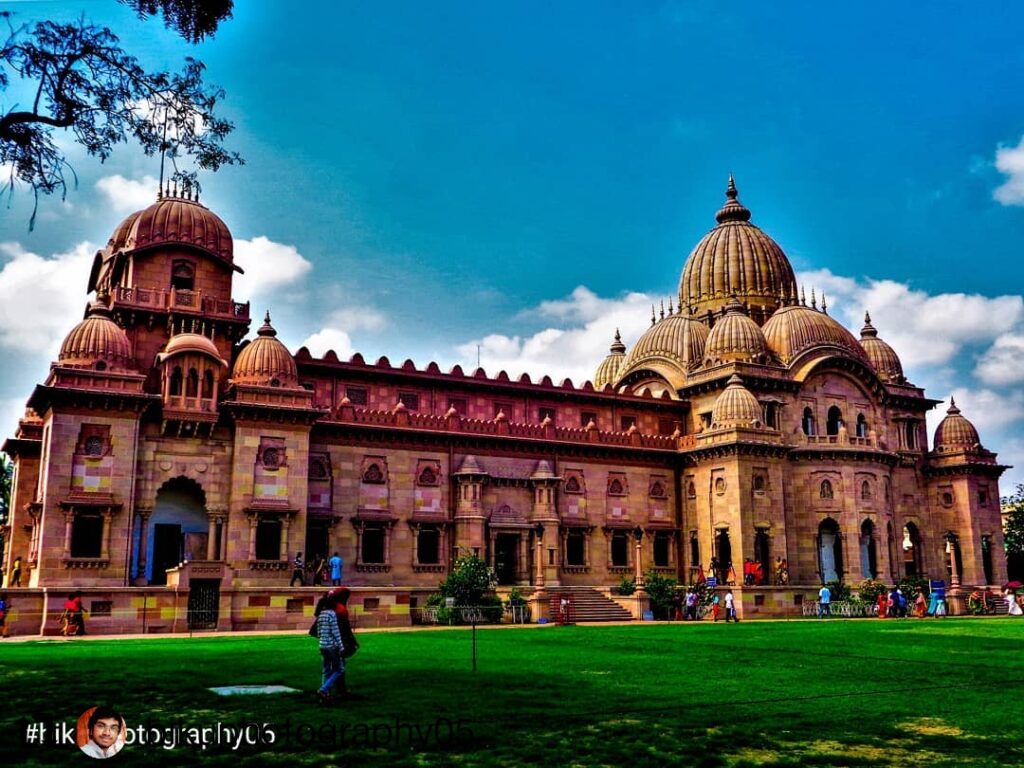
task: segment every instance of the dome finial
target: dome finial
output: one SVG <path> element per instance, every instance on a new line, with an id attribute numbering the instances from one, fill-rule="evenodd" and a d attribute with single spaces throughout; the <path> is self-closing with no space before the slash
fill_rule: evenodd
<path id="1" fill-rule="evenodd" d="M 613 354 L 624 354 L 626 350 L 626 347 L 622 341 L 618 327 L 616 329 L 613 342 L 610 348 L 610 352 Z"/>
<path id="2" fill-rule="evenodd" d="M 871 324 L 871 320 L 870 316 L 869 311 L 866 310 L 865 313 L 864 321 L 866 325 L 870 325 Z"/>
<path id="3" fill-rule="evenodd" d="M 673 307 L 673 303 L 671 295 L 669 298 L 668 314 L 671 316 L 674 312 Z"/>
<path id="4" fill-rule="evenodd" d="M 801 306 L 806 306 L 806 296 L 805 287 L 801 285 L 800 292 L 800 302 Z"/>
<path id="5" fill-rule="evenodd" d="M 865 315 L 865 323 L 861 330 L 861 339 L 872 338 L 876 338 L 878 334 L 877 331 L 871 323 L 870 315 L 866 310 Z"/>
<path id="6" fill-rule="evenodd" d="M 660 319 L 664 319 L 665 315 L 664 300 L 661 300 L 660 311 Z"/>
<path id="7" fill-rule="evenodd" d="M 716 213 L 716 221 L 723 223 L 732 221 L 743 222 L 749 221 L 751 217 L 750 211 L 743 206 L 738 200 L 738 191 L 732 174 L 730 173 L 726 194 L 727 200 L 723 207 Z"/>
<path id="8" fill-rule="evenodd" d="M 956 405 L 955 401 L 955 397 L 951 395 L 950 402 L 950 406 L 946 413 L 951 414 L 958 414 L 961 412 Z"/>
<path id="9" fill-rule="evenodd" d="M 824 292 L 823 291 L 822 298 L 822 310 L 826 315 L 827 313 L 827 307 L 826 296 Z"/>
<path id="10" fill-rule="evenodd" d="M 815 290 L 812 286 L 811 295 L 811 305 L 812 309 L 817 309 L 817 306 L 815 292 Z"/>
<path id="11" fill-rule="evenodd" d="M 265 313 L 264 323 L 257 331 L 258 336 L 265 336 L 276 337 L 276 331 L 271 324 L 269 309 Z"/>
<path id="12" fill-rule="evenodd" d="M 653 327 L 656 323 L 656 319 L 655 306 L 652 302 L 651 323 Z"/>

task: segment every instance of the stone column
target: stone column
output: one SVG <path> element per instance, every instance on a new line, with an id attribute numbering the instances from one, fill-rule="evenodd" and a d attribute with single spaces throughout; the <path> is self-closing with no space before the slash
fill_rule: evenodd
<path id="1" fill-rule="evenodd" d="M 257 529 L 259 521 L 259 515 L 254 513 L 248 516 L 250 525 L 249 538 L 249 561 L 256 561 L 256 543 Z"/>
<path id="2" fill-rule="evenodd" d="M 287 514 L 281 516 L 281 536 L 279 552 L 279 559 L 286 562 L 289 562 L 289 532 L 291 521 L 291 517 Z"/>
<path id="3" fill-rule="evenodd" d="M 71 552 L 72 530 L 75 517 L 75 512 L 73 508 L 69 507 L 64 509 L 65 530 L 63 556 L 66 559 L 71 557 Z M 36 524 L 35 528 L 38 528 L 38 524 Z"/>
<path id="4" fill-rule="evenodd" d="M 152 509 L 136 509 L 136 515 L 138 520 L 139 538 L 139 547 L 136 562 L 136 585 L 142 585 L 147 584 L 146 573 L 147 557 L 148 535 L 148 520 L 152 513 Z"/>
<path id="5" fill-rule="evenodd" d="M 535 535 L 536 541 L 535 570 L 535 586 L 541 590 L 545 585 L 544 564 L 544 539 L 543 535 Z"/>
<path id="6" fill-rule="evenodd" d="M 110 546 L 110 541 L 112 525 L 113 509 L 107 508 L 102 513 L 103 526 L 101 540 L 101 559 L 105 560 L 109 560 Z"/>
<path id="7" fill-rule="evenodd" d="M 635 553 L 634 562 L 635 580 L 636 588 L 641 591 L 644 587 L 644 581 L 642 565 L 642 533 L 639 537 L 634 534 L 635 542 Z M 639 526 L 635 531 L 640 531 Z"/>

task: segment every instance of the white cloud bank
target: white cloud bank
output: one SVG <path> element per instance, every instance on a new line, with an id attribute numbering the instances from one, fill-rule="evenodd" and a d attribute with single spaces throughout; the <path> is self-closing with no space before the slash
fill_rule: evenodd
<path id="1" fill-rule="evenodd" d="M 95 187 L 106 199 L 115 211 L 126 213 L 143 209 L 155 202 L 158 189 L 158 181 L 155 177 L 147 175 L 140 180 L 128 179 L 119 174 L 101 178 L 95 183 Z"/>
<path id="2" fill-rule="evenodd" d="M 993 199 L 1004 205 L 1024 205 L 1024 136 L 1016 147 L 997 147 L 995 165 L 996 169 L 1008 177 L 1003 184 L 995 189 L 993 193 Z"/>
<path id="3" fill-rule="evenodd" d="M 264 236 L 258 236 L 248 240 L 234 240 L 234 261 L 244 270 L 244 274 L 236 274 L 233 283 L 233 290 L 236 300 L 249 300 L 258 296 L 266 296 L 272 291 L 295 283 L 307 275 L 312 269 L 312 263 L 302 256 L 295 246 L 275 242 Z"/>
<path id="4" fill-rule="evenodd" d="M 82 242 L 69 251 L 45 257 L 25 250 L 20 244 L 5 241 L 0 247 L 0 348 L 40 354 L 48 360 L 53 359 L 63 338 L 78 321 L 82 319 L 87 299 L 85 289 L 96 247 L 88 242 Z"/>

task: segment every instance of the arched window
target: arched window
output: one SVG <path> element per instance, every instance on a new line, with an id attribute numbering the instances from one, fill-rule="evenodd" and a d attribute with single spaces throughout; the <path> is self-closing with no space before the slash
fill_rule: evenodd
<path id="1" fill-rule="evenodd" d="M 920 533 L 916 525 L 909 521 L 904 527 L 902 547 L 903 551 L 904 573 L 908 577 L 921 575 L 921 538 Z"/>
<path id="2" fill-rule="evenodd" d="M 693 570 L 699 568 L 700 564 L 700 551 L 698 535 L 696 531 L 691 531 L 689 540 L 690 558 L 690 566 Z"/>
<path id="3" fill-rule="evenodd" d="M 766 487 L 766 483 L 764 475 L 758 474 L 753 477 L 753 488 L 754 492 L 759 493 L 763 493 Z"/>
<path id="4" fill-rule="evenodd" d="M 820 499 L 834 499 L 834 492 L 832 484 L 828 479 L 822 481 L 820 488 Z"/>
<path id="5" fill-rule="evenodd" d="M 187 379 L 186 388 L 186 397 L 198 397 L 199 381 L 199 376 L 197 370 L 194 368 L 190 368 Z"/>
<path id="6" fill-rule="evenodd" d="M 870 484 L 867 480 L 864 480 L 861 485 L 860 496 L 862 500 L 870 500 L 872 496 Z"/>
<path id="7" fill-rule="evenodd" d="M 421 471 L 418 482 L 421 486 L 432 486 L 437 485 L 438 482 L 437 475 L 433 468 L 427 466 Z"/>
<path id="8" fill-rule="evenodd" d="M 624 495 L 624 488 L 622 482 L 618 479 L 614 479 L 609 483 L 608 490 L 609 495 Z"/>
<path id="9" fill-rule="evenodd" d="M 214 395 L 214 376 L 212 370 L 207 369 L 204 374 L 203 380 L 202 397 L 205 399 L 211 399 Z"/>
<path id="10" fill-rule="evenodd" d="M 809 406 L 804 409 L 802 420 L 802 428 L 805 435 L 809 436 L 813 436 L 816 434 L 815 423 L 813 412 Z"/>
<path id="11" fill-rule="evenodd" d="M 652 485 L 650 491 L 650 496 L 654 498 L 664 498 L 666 495 L 664 486 L 660 481 L 655 481 Z"/>
<path id="12" fill-rule="evenodd" d="M 580 482 L 576 476 L 570 476 L 566 482 L 565 487 L 565 493 L 577 494 L 581 492 Z"/>
<path id="13" fill-rule="evenodd" d="M 818 527 L 819 572 L 823 583 L 840 581 L 843 572 L 842 539 L 840 529 L 836 521 L 830 518 L 825 518 Z"/>
<path id="14" fill-rule="evenodd" d="M 379 466 L 375 463 L 369 465 L 363 474 L 362 481 L 369 484 L 382 484 L 384 481 L 384 476 Z"/>
<path id="15" fill-rule="evenodd" d="M 183 378 L 182 370 L 179 366 L 175 366 L 170 377 L 169 394 L 172 396 L 179 396 L 182 394 Z"/>
<path id="16" fill-rule="evenodd" d="M 840 428 L 843 424 L 842 412 L 838 407 L 833 405 L 829 408 L 827 416 L 827 423 L 826 427 L 827 431 L 827 435 L 838 435 Z"/>
<path id="17" fill-rule="evenodd" d="M 905 442 L 907 450 L 916 450 L 916 439 L 917 429 L 916 422 L 910 421 L 905 423 Z"/>
<path id="18" fill-rule="evenodd" d="M 691 481 L 688 483 L 687 490 L 687 494 L 688 498 L 692 499 L 696 499 L 696 490 L 695 483 Z"/>
<path id="19" fill-rule="evenodd" d="M 861 526 L 860 549 L 861 570 L 864 579 L 872 579 L 876 578 L 878 574 L 877 565 L 877 552 L 874 534 L 874 524 L 869 520 L 865 520 Z"/>
<path id="20" fill-rule="evenodd" d="M 763 418 L 765 426 L 771 429 L 778 429 L 777 419 L 778 411 L 778 407 L 776 403 L 772 402 L 768 402 L 763 405 Z"/>
<path id="21" fill-rule="evenodd" d="M 856 427 L 856 436 L 860 438 L 868 438 L 868 426 L 867 421 L 863 413 L 860 413 L 857 418 Z"/>

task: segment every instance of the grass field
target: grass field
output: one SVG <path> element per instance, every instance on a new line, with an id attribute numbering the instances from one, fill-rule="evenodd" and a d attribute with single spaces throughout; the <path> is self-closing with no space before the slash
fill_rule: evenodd
<path id="1" fill-rule="evenodd" d="M 1024 621 L 952 619 L 941 621 L 856 621 L 558 627 L 478 631 L 478 672 L 471 670 L 471 633 L 462 630 L 403 633 L 362 633 L 360 653 L 350 663 L 350 686 L 366 698 L 323 708 L 309 694 L 320 683 L 316 640 L 302 636 L 0 643 L 0 678 L 3 682 L 0 759 L 2 765 L 57 765 L 88 760 L 75 746 L 25 745 L 28 722 L 74 721 L 85 708 L 106 701 L 120 709 L 130 727 L 205 727 L 273 723 L 274 744 L 241 747 L 180 745 L 173 750 L 129 745 L 115 758 L 118 765 L 502 765 L 542 762 L 554 765 L 837 766 L 1018 766 L 1024 764 L 1024 732 L 1020 727 L 1020 700 L 1024 690 Z M 220 697 L 206 690 L 212 685 L 283 684 L 302 689 L 302 694 Z"/>

